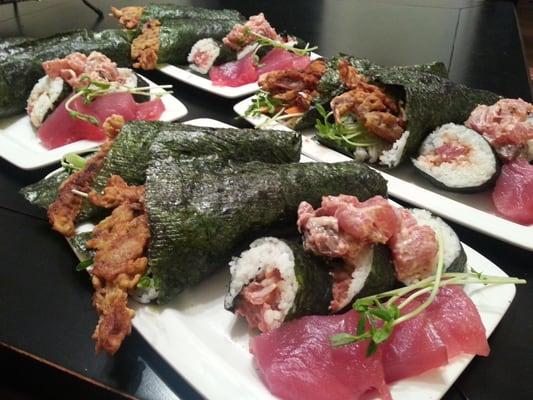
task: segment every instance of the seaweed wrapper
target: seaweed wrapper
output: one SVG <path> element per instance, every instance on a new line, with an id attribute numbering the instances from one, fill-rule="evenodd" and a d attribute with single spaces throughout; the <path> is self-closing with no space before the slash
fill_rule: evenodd
<path id="1" fill-rule="evenodd" d="M 131 121 L 125 125 L 112 145 L 96 178 L 92 188 L 98 191 L 103 189 L 112 175 L 120 175 L 128 184 L 139 185 L 144 183 L 146 170 L 151 157 L 150 149 L 154 145 L 154 151 L 165 153 L 177 159 L 215 154 L 222 158 L 245 162 L 255 160 L 273 163 L 299 162 L 301 147 L 301 135 L 295 132 L 248 129 L 233 129 L 198 127 L 173 123 L 163 122 Z M 24 195 L 31 203 L 46 208 L 55 200 L 59 186 L 68 175 L 62 174 L 49 179 L 44 179 L 21 190 Z M 81 221 L 97 215 L 98 209 L 85 202 L 79 220 Z"/>
<path id="2" fill-rule="evenodd" d="M 206 38 L 212 38 L 216 40 L 220 40 L 230 32 L 234 25 L 241 21 L 229 19 L 225 20 L 193 19 L 176 19 L 168 21 L 160 27 L 159 40 L 158 63 L 167 63 L 177 65 L 182 65 L 187 64 L 187 57 L 192 47 L 198 40 Z"/>
<path id="3" fill-rule="evenodd" d="M 230 9 L 217 10 L 191 6 L 184 5 L 164 4 L 151 4 L 143 8 L 143 12 L 140 19 L 141 23 L 145 23 L 152 19 L 157 19 L 163 23 L 169 20 L 178 19 L 194 19 L 217 20 L 228 20 L 242 22 L 246 19 L 238 11 Z"/>
<path id="4" fill-rule="evenodd" d="M 44 74 L 41 64 L 47 60 L 64 57 L 70 53 L 77 52 L 88 54 L 93 51 L 99 51 L 106 55 L 120 66 L 130 66 L 130 42 L 127 34 L 120 30 L 107 30 L 97 33 L 80 30 L 55 35 L 41 39 L 29 39 L 9 46 L 0 51 L 0 118 L 23 112 L 26 106 L 27 99 L 34 85 Z"/>
<path id="5" fill-rule="evenodd" d="M 57 196 L 60 185 L 67 179 L 69 175 L 65 170 L 49 177 L 27 186 L 21 189 L 20 191 L 27 201 L 37 206 L 44 208 L 48 208 L 50 204 L 54 202 Z"/>
<path id="6" fill-rule="evenodd" d="M 444 78 L 448 78 L 448 72 L 443 62 L 435 62 L 428 64 L 420 64 L 405 66 L 383 67 L 364 58 L 359 58 L 342 55 L 325 59 L 326 69 L 318 84 L 317 90 L 319 94 L 317 101 L 326 109 L 330 108 L 329 104 L 333 98 L 347 91 L 348 90 L 341 80 L 338 69 L 338 64 L 339 60 L 344 58 L 364 76 L 370 81 L 374 81 L 383 69 L 388 69 L 401 73 L 402 71 L 428 73 Z M 320 116 L 315 106 L 313 104 L 309 109 L 296 124 L 295 129 L 302 129 L 314 126 L 316 121 Z"/>
<path id="7" fill-rule="evenodd" d="M 450 122 L 461 124 L 467 119 L 474 108 L 481 104 L 492 105 L 500 99 L 498 95 L 489 91 L 470 88 L 464 85 L 455 83 L 439 76 L 423 71 L 398 68 L 381 68 L 375 77 L 373 81 L 386 86 L 393 91 L 399 89 L 403 92 L 405 101 L 405 112 L 407 119 L 407 128 L 409 135 L 400 162 L 404 161 L 417 152 L 420 145 L 424 138 L 437 127 Z"/>
<path id="8" fill-rule="evenodd" d="M 287 223 L 294 227 L 297 208 L 301 201 L 307 201 L 317 207 L 323 195 L 350 194 L 364 200 L 376 195 L 386 195 L 386 182 L 380 174 L 357 162 L 329 164 L 325 163 L 267 164 L 261 162 L 237 163 L 199 159 L 179 163 L 170 157 L 153 160 L 147 172 L 145 202 L 151 233 L 149 252 L 149 264 L 159 285 L 160 301 L 164 302 L 174 295 L 210 276 L 213 271 L 227 264 L 235 248 L 242 242 L 276 224 Z"/>

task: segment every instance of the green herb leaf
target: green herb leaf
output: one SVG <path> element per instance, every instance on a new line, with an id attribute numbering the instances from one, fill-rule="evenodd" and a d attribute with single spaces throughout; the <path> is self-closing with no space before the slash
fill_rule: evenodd
<path id="1" fill-rule="evenodd" d="M 353 343 L 357 341 L 357 337 L 346 333 L 341 333 L 330 337 L 330 341 L 333 347 L 338 347 Z"/>
<path id="2" fill-rule="evenodd" d="M 366 319 L 362 316 L 360 316 L 357 326 L 356 334 L 359 336 L 363 334 L 364 334 L 366 327 Z"/>
<path id="3" fill-rule="evenodd" d="M 373 341 L 369 341 L 369 344 L 367 348 L 366 356 L 369 357 L 373 355 L 377 350 L 377 344 Z"/>
<path id="4" fill-rule="evenodd" d="M 381 328 L 375 330 L 372 334 L 372 340 L 375 344 L 379 344 L 387 340 L 392 332 L 392 324 L 388 323 L 389 324 L 386 324 Z"/>
<path id="5" fill-rule="evenodd" d="M 85 260 L 78 263 L 75 269 L 77 271 L 82 271 L 86 270 L 89 266 L 93 265 L 94 261 L 91 257 L 90 259 Z"/>

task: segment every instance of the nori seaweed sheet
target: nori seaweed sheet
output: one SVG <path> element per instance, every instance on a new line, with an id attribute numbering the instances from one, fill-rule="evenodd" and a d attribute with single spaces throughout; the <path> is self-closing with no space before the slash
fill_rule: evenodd
<path id="1" fill-rule="evenodd" d="M 322 315 L 329 314 L 329 308 L 332 298 L 332 279 L 329 268 L 330 264 L 326 259 L 305 251 L 300 237 L 292 238 L 281 239 L 291 250 L 294 257 L 294 271 L 298 285 L 298 287 L 293 304 L 290 309 L 285 318 L 286 321 L 306 315 Z M 231 303 L 225 301 L 225 308 L 233 313 L 238 301 L 236 296 Z"/>
<path id="2" fill-rule="evenodd" d="M 24 111 L 27 99 L 34 85 L 45 74 L 40 64 L 47 60 L 64 57 L 70 53 L 77 52 L 88 54 L 93 51 L 98 51 L 105 54 L 120 66 L 130 66 L 130 42 L 126 33 L 121 30 L 106 30 L 97 33 L 84 30 L 79 30 L 55 35 L 41 39 L 30 39 L 9 47 L 0 53 L 0 119 Z"/>
<path id="3" fill-rule="evenodd" d="M 96 177 L 93 188 L 98 191 L 103 189 L 112 175 L 120 175 L 128 184 L 138 185 L 144 183 L 146 170 L 151 157 L 150 148 L 155 145 L 154 151 L 164 152 L 177 159 L 215 154 L 224 159 L 231 159 L 244 162 L 256 160 L 273 163 L 299 162 L 301 147 L 301 135 L 296 132 L 248 129 L 195 127 L 188 125 L 164 122 L 133 121 L 125 124 L 106 157 L 102 168 Z M 21 190 L 28 201 L 39 206 L 46 208 L 55 200 L 59 186 L 68 175 L 63 174 L 51 180 L 44 179 Z M 83 221 L 97 215 L 99 210 L 86 201 L 78 220 Z"/>
<path id="4" fill-rule="evenodd" d="M 387 245 L 377 244 L 373 248 L 373 252 L 372 267 L 363 287 L 359 293 L 355 296 L 353 300 L 383 292 L 390 290 L 400 285 L 395 276 L 395 268 L 392 259 L 391 251 Z"/>
<path id="5" fill-rule="evenodd" d="M 273 163 L 299 162 L 301 147 L 301 134 L 293 132 L 268 130 L 200 127 L 181 124 L 160 122 L 132 121 L 126 124 L 112 146 L 105 160 L 103 167 L 97 176 L 94 186 L 96 190 L 102 189 L 111 175 L 119 175 L 130 184 L 143 184 L 145 180 L 145 173 L 152 155 L 158 152 L 165 152 L 176 159 L 216 154 L 221 158 L 244 162 L 254 160 Z M 153 152 L 148 151 L 154 146 Z"/>
<path id="6" fill-rule="evenodd" d="M 152 19 L 157 19 L 161 22 L 164 23 L 169 20 L 180 19 L 194 19 L 217 20 L 230 20 L 240 22 L 245 21 L 245 17 L 236 10 L 226 9 L 217 10 L 191 6 L 171 4 L 151 4 L 144 7 L 140 20 L 141 23 L 145 23 Z"/>
<path id="7" fill-rule="evenodd" d="M 78 258 L 79 258 L 81 262 L 94 257 L 96 251 L 91 249 L 87 248 L 86 242 L 92 238 L 92 232 L 84 232 L 75 235 L 71 238 L 67 239 L 73 250 Z"/>
<path id="8" fill-rule="evenodd" d="M 443 124 L 451 122 L 461 124 L 467 119 L 474 108 L 481 104 L 492 105 L 500 99 L 498 95 L 489 91 L 470 88 L 433 74 L 422 71 L 396 68 L 381 68 L 373 81 L 390 87 L 401 88 L 405 97 L 405 111 L 407 119 L 407 128 L 409 136 L 400 161 L 404 161 L 417 152 L 421 142 L 432 131 Z"/>
<path id="9" fill-rule="evenodd" d="M 307 201 L 315 206 L 319 205 L 322 195 L 353 194 L 363 201 L 375 195 L 386 195 L 386 182 L 380 174 L 364 165 L 356 162 L 329 164 L 323 163 L 266 164 L 261 162 L 237 163 L 198 159 L 179 163 L 169 157 L 162 159 L 154 158 L 148 168 L 145 186 L 145 205 L 148 215 L 151 234 L 149 249 L 149 264 L 159 285 L 160 296 L 159 301 L 164 302 L 174 295 L 208 277 L 214 270 L 227 264 L 235 248 L 242 242 L 276 224 L 286 223 L 291 226 L 295 225 L 297 208 L 301 201 Z"/>
<path id="10" fill-rule="evenodd" d="M 402 156 L 401 163 L 417 151 L 423 139 L 433 130 L 439 126 L 451 122 L 462 124 L 468 117 L 473 109 L 480 104 L 490 105 L 499 100 L 500 96 L 486 90 L 474 89 L 452 82 L 446 78 L 447 74 L 445 66 L 441 63 L 421 65 L 385 67 L 375 64 L 368 60 L 348 57 L 349 62 L 363 75 L 371 82 L 383 87 L 404 101 L 407 120 L 407 129 L 410 133 Z M 336 66 L 339 58 L 335 57 L 327 61 L 327 69 L 319 84 L 320 102 L 327 107 L 332 98 L 347 90 L 340 81 L 338 70 Z M 353 149 L 347 149 L 341 148 L 319 136 L 319 141 L 326 145 L 353 157 Z M 310 126 L 312 118 L 308 117 L 302 122 Z M 317 116 L 314 109 L 309 111 L 312 117 Z"/>
<path id="11" fill-rule="evenodd" d="M 182 65 L 187 64 L 187 57 L 192 47 L 198 40 L 206 38 L 212 38 L 216 40 L 220 40 L 230 32 L 234 25 L 241 21 L 232 19 L 224 20 L 194 19 L 174 19 L 168 21 L 160 27 L 159 44 L 158 59 L 158 63 L 167 63 L 177 65 Z"/>
<path id="12" fill-rule="evenodd" d="M 46 179 L 42 179 L 35 183 L 27 186 L 21 189 L 20 193 L 24 196 L 26 200 L 35 205 L 46 209 L 56 199 L 60 185 L 68 178 L 69 175 L 65 170 L 52 176 Z"/>
<path id="13" fill-rule="evenodd" d="M 317 101 L 326 109 L 330 108 L 329 104 L 332 99 L 348 90 L 341 81 L 338 69 L 338 63 L 340 59 L 345 58 L 364 76 L 371 81 L 375 80 L 383 68 L 399 72 L 406 71 L 428 73 L 444 78 L 448 78 L 448 73 L 445 65 L 441 62 L 435 62 L 428 64 L 420 64 L 404 66 L 383 67 L 370 61 L 368 59 L 342 55 L 326 59 L 325 58 L 326 70 L 320 80 L 317 88 L 319 95 Z M 319 114 L 313 104 L 309 109 L 296 124 L 295 129 L 303 129 L 314 126 Z"/>

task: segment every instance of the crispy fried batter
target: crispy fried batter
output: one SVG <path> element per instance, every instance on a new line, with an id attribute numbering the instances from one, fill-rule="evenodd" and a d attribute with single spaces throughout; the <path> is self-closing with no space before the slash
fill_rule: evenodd
<path id="1" fill-rule="evenodd" d="M 294 112 L 304 112 L 308 110 L 314 99 L 318 96 L 317 87 L 319 81 L 325 70 L 325 62 L 321 59 L 311 62 L 303 71 L 291 70 L 287 70 L 275 71 L 263 74 L 259 80 L 259 85 L 261 89 L 269 93 L 274 98 L 282 101 L 286 109 L 290 109 Z"/>
<path id="2" fill-rule="evenodd" d="M 124 7 L 120 9 L 111 6 L 111 15 L 118 19 L 118 22 L 126 28 L 131 29 L 137 27 L 145 7 L 132 6 Z"/>
<path id="3" fill-rule="evenodd" d="M 93 303 L 100 315 L 99 321 L 92 337 L 96 342 L 96 351 L 104 350 L 113 355 L 119 348 L 125 337 L 131 333 L 131 321 L 135 312 L 127 307 L 127 293 L 118 287 L 111 286 L 105 287 L 96 291 L 93 297 Z"/>
<path id="4" fill-rule="evenodd" d="M 159 39 L 160 35 L 160 21 L 156 19 L 147 22 L 144 26 L 141 34 L 132 41 L 131 50 L 131 57 L 134 62 L 132 67 L 148 70 L 155 69 L 157 62 L 160 43 Z"/>
<path id="5" fill-rule="evenodd" d="M 93 303 L 100 315 L 99 322 L 93 335 L 96 342 L 96 351 L 103 349 L 112 354 L 117 351 L 125 336 L 131 332 L 131 320 L 134 314 L 133 310 L 127 309 L 127 290 L 134 287 L 147 269 L 148 259 L 144 256 L 150 237 L 148 219 L 143 205 L 144 191 L 143 187 L 128 186 L 123 179 L 117 176 L 112 176 L 109 180 L 103 196 L 111 207 L 116 206 L 111 215 L 100 222 L 93 231 L 92 239 L 87 242 L 87 247 L 96 250 L 93 266 L 91 273 L 93 285 L 96 291 L 93 298 Z"/>
<path id="6" fill-rule="evenodd" d="M 381 88 L 375 85 L 368 83 L 364 77 L 358 73 L 356 69 L 349 64 L 347 60 L 341 60 L 339 63 L 339 70 L 341 79 L 347 87 L 351 90 L 336 97 L 331 101 L 331 105 L 336 121 L 340 122 L 346 114 L 353 114 L 357 119 L 368 131 L 389 142 L 393 142 L 400 138 L 404 131 L 406 123 L 401 113 L 400 108 L 395 100 L 384 92 Z"/>
<path id="7" fill-rule="evenodd" d="M 105 186 L 102 196 L 93 190 L 89 194 L 89 199 L 94 205 L 105 208 L 114 208 L 125 202 L 136 203 L 143 201 L 144 193 L 144 186 L 129 186 L 120 176 L 114 175 L 109 178 L 106 188 Z"/>
<path id="8" fill-rule="evenodd" d="M 83 204 L 83 198 L 71 191 L 75 190 L 86 193 L 90 192 L 90 187 L 101 168 L 104 160 L 111 146 L 113 139 L 115 138 L 125 122 L 122 116 L 113 114 L 105 120 L 103 127 L 108 139 L 94 156 L 89 159 L 83 169 L 71 175 L 60 187 L 57 198 L 48 208 L 48 217 L 53 229 L 65 236 L 72 236 L 75 232 L 75 221 L 80 211 Z"/>

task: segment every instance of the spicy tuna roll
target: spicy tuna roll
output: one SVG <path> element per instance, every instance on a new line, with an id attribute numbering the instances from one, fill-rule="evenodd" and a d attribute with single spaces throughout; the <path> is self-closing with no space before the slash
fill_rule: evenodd
<path id="1" fill-rule="evenodd" d="M 475 192 L 484 190 L 493 184 L 499 172 L 499 166 L 498 161 L 489 143 L 475 131 L 460 125 L 450 123 L 442 126 L 433 132 L 423 141 L 417 158 L 412 160 L 416 169 L 437 186 L 446 190 L 458 192 Z"/>
<path id="2" fill-rule="evenodd" d="M 190 68 L 195 71 L 202 74 L 207 74 L 213 65 L 218 65 L 225 62 L 231 61 L 236 59 L 236 53 L 224 45 L 221 42 L 211 38 L 207 38 L 197 41 L 192 47 L 187 59 Z"/>
<path id="3" fill-rule="evenodd" d="M 250 327 L 257 328 L 264 332 L 272 330 L 278 327 L 285 321 L 304 315 L 312 315 L 327 314 L 332 297 L 331 288 L 332 284 L 330 275 L 322 260 L 304 251 L 300 244 L 271 237 L 265 237 L 252 242 L 249 249 L 243 252 L 238 258 L 234 258 L 230 263 L 231 280 L 228 292 L 225 298 L 225 308 L 246 318 Z"/>

